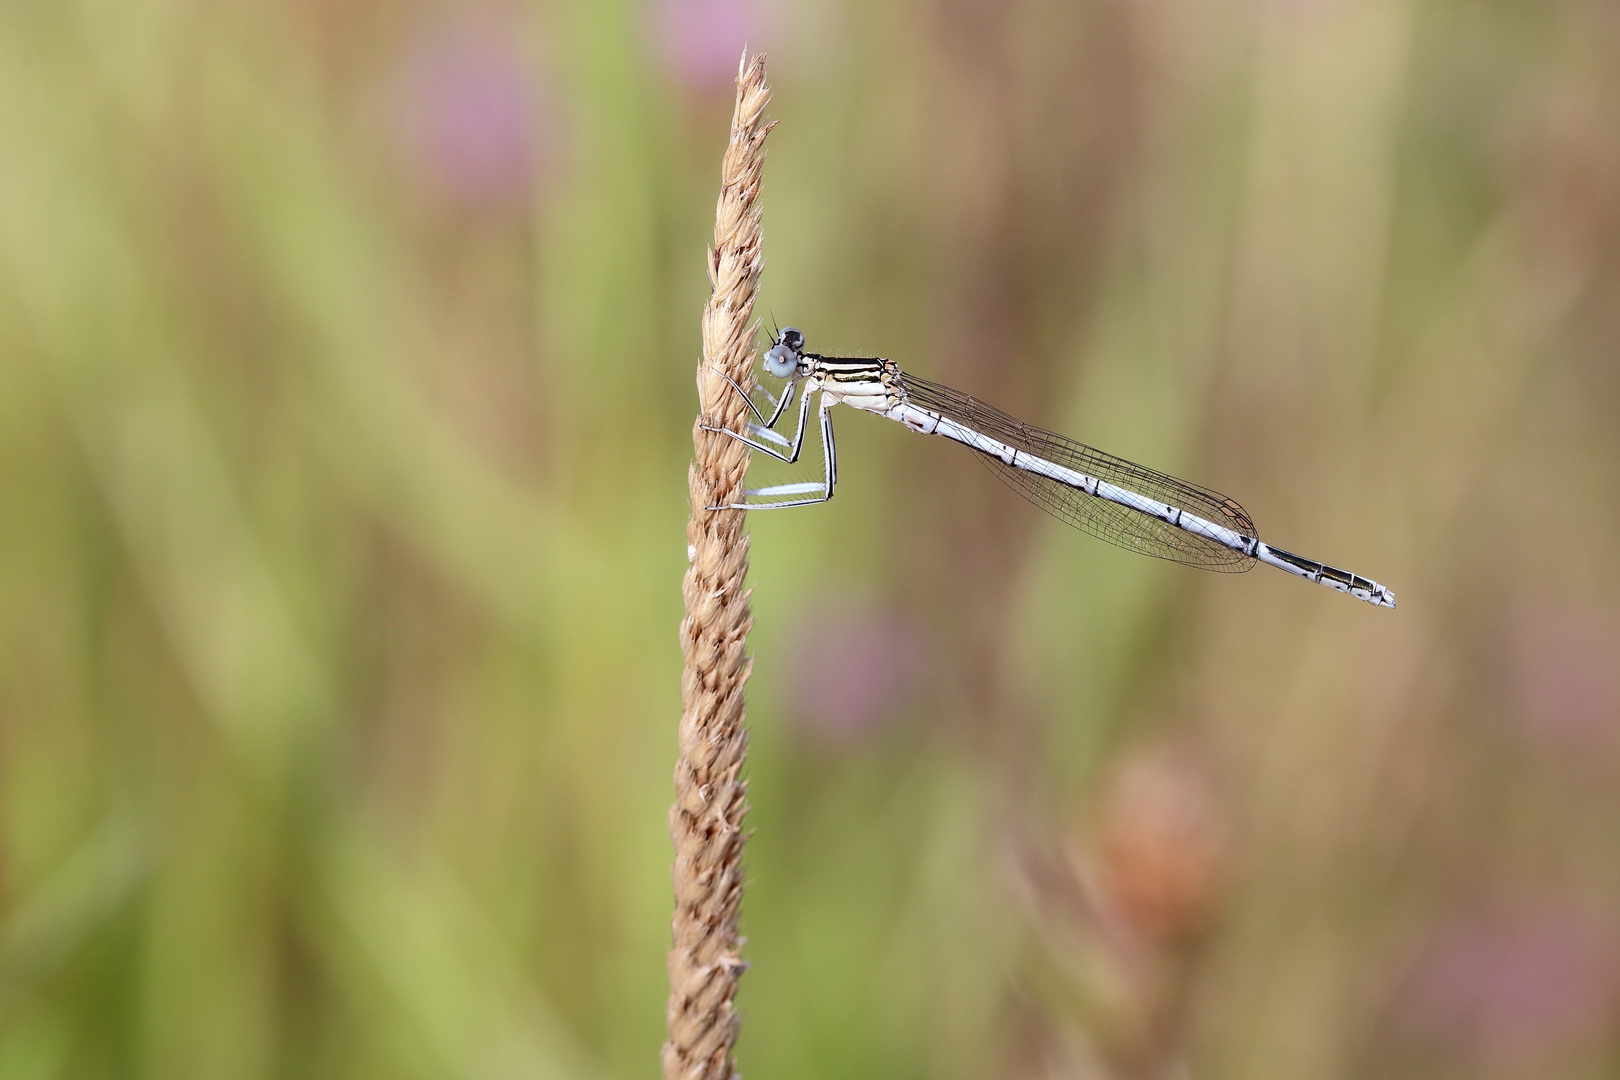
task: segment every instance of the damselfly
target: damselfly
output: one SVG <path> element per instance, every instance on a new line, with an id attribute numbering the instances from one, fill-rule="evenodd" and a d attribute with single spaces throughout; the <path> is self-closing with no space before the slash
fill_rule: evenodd
<path id="1" fill-rule="evenodd" d="M 1211 490 L 1171 477 L 1023 422 L 959 391 L 902 372 L 896 363 L 888 359 L 828 357 L 805 351 L 803 333 L 785 326 L 762 358 L 766 373 L 789 382 L 780 397 L 769 395 L 773 411 L 767 420 L 745 389 L 725 376 L 753 413 L 747 434 L 707 425 L 781 461 L 796 462 L 803 444 L 812 396 L 820 392 L 818 411 L 824 448 L 825 480 L 746 489 L 745 496 L 770 501 L 733 503 L 711 509 L 776 509 L 824 503 L 832 498 L 837 480 L 837 458 L 829 409 L 838 402 L 895 420 L 918 432 L 945 436 L 977 451 L 982 461 L 1019 492 L 1061 520 L 1126 549 L 1208 570 L 1240 573 L 1260 562 L 1380 606 L 1395 607 L 1394 595 L 1380 583 L 1270 546 L 1259 539 L 1253 522 L 1237 502 Z M 790 440 L 774 430 L 801 380 L 803 384 L 795 436 Z"/>

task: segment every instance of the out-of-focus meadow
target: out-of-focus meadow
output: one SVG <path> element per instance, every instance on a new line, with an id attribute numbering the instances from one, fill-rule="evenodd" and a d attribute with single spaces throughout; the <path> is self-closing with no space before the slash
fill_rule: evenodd
<path id="1" fill-rule="evenodd" d="M 1604 0 L 1142 0 L 771 5 L 738 0 L 438 4 L 17 1 L 0 6 L 0 1078 L 625 1077 L 652 1074 L 662 1036 L 683 527 L 706 246 L 741 45 L 768 48 L 776 96 L 764 195 L 767 266 L 759 314 L 801 326 L 821 351 L 885 355 L 1029 419 L 1240 498 L 1272 541 L 1388 583 L 1401 607 L 1382 611 L 1271 571 L 1211 576 L 1122 553 L 1038 513 L 955 447 L 855 413 L 838 416 L 843 480 L 831 506 L 752 518 L 755 664 L 741 1065 L 749 1077 L 1262 1078 L 1615 1076 L 1620 1051 L 1620 10 Z"/>

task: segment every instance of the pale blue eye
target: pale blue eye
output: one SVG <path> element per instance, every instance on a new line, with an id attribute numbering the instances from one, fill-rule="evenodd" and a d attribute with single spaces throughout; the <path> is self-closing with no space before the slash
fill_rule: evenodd
<path id="1" fill-rule="evenodd" d="M 778 378 L 788 378 L 794 373 L 797 367 L 797 358 L 791 349 L 778 343 L 765 353 L 763 360 L 763 365 L 766 371 L 771 375 Z"/>

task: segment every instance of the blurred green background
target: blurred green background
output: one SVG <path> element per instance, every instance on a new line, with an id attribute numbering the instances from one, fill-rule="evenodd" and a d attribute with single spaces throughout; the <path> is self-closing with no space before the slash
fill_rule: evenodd
<path id="1" fill-rule="evenodd" d="M 626 1077 L 653 1075 L 662 1034 L 686 487 L 708 240 L 739 52 L 766 47 L 776 93 L 764 196 L 768 262 L 760 308 L 828 352 L 888 356 L 1046 426 L 1239 497 L 1274 542 L 1388 583 L 1401 607 L 1381 611 L 1270 571 L 1214 576 L 1127 555 L 1039 514 L 957 448 L 851 412 L 838 417 L 844 479 L 831 506 L 751 518 L 755 625 L 742 1069 L 750 1077 L 1174 1078 L 1617 1077 L 1620 1063 L 1620 9 L 1607 0 L 1050 0 L 511 2 L 5 0 L 0 35 L 0 1078 Z"/>

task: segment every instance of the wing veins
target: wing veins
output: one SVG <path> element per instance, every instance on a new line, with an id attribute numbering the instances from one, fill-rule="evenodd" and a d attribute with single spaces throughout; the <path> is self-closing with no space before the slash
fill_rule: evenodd
<path id="1" fill-rule="evenodd" d="M 915 405 L 945 414 L 1004 444 L 1182 510 L 1248 536 L 1258 535 L 1253 522 L 1239 504 L 1222 494 L 1136 464 L 1058 434 L 1028 424 L 960 391 L 906 374 L 903 378 L 907 395 Z M 1129 507 L 1093 496 L 1045 476 L 1012 467 L 993 455 L 978 453 L 974 455 L 1011 487 L 1053 516 L 1100 539 L 1132 551 L 1212 571 L 1241 573 L 1253 567 L 1254 558 Z"/>

